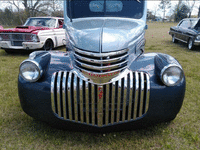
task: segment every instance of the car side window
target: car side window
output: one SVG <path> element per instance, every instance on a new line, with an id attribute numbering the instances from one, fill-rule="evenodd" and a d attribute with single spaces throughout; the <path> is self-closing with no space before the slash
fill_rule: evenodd
<path id="1" fill-rule="evenodd" d="M 180 25 L 180 27 L 185 28 L 191 27 L 190 21 L 183 21 Z"/>

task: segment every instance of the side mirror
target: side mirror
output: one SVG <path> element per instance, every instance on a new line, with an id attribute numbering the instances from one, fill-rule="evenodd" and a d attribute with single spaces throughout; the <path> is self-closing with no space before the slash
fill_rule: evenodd
<path id="1" fill-rule="evenodd" d="M 145 25 L 145 30 L 147 30 L 148 29 L 148 25 Z"/>

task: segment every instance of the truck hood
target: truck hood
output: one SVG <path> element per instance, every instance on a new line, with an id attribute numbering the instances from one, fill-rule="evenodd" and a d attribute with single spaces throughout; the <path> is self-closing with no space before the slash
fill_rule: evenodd
<path id="1" fill-rule="evenodd" d="M 42 27 L 28 26 L 18 26 L 15 28 L 6 29 L 0 28 L 0 33 L 3 32 L 10 33 L 8 32 L 17 33 L 31 33 L 36 32 L 36 34 L 38 30 L 47 30 L 51 29 L 47 27 Z"/>
<path id="2" fill-rule="evenodd" d="M 120 18 L 116 19 L 98 19 L 94 18 L 96 19 L 81 19 L 73 20 L 73 22 L 72 23 L 68 23 L 67 28 L 67 32 L 70 42 L 76 47 L 80 49 L 82 49 L 93 52 L 109 52 L 124 49 L 129 47 L 133 42 L 136 39 L 144 32 L 145 23 L 141 20 L 133 19 Z"/>

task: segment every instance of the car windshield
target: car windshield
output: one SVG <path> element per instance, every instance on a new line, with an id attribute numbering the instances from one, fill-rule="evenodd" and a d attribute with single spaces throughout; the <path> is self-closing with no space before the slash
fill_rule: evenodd
<path id="1" fill-rule="evenodd" d="M 55 27 L 56 21 L 56 19 L 48 18 L 29 18 L 24 25 L 25 26 L 38 26 L 51 27 Z"/>
<path id="2" fill-rule="evenodd" d="M 199 20 L 191 20 L 191 27 L 194 28 L 198 21 Z"/>
<path id="3" fill-rule="evenodd" d="M 67 11 L 68 17 L 72 19 L 76 18 L 91 17 L 123 17 L 139 19 L 142 18 L 143 14 L 144 6 L 144 1 L 142 0 L 72 0 L 70 1 L 68 0 L 67 7 L 68 5 Z"/>

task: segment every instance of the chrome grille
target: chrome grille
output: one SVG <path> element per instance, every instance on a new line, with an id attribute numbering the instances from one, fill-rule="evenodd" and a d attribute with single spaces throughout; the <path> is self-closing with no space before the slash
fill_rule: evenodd
<path id="1" fill-rule="evenodd" d="M 0 33 L 0 37 L 1 37 L 3 41 L 11 41 L 11 45 L 14 46 L 22 46 L 22 42 L 30 42 L 32 39 L 32 35 L 29 33 Z"/>
<path id="2" fill-rule="evenodd" d="M 97 85 L 83 80 L 78 77 L 76 73 L 70 72 L 63 72 L 56 72 L 52 75 L 51 86 L 51 103 L 53 112 L 61 119 L 62 119 L 79 123 L 83 123 L 99 127 L 103 126 L 135 120 L 143 115 L 147 112 L 149 106 L 150 84 L 149 75 L 145 73 L 141 72 L 130 72 L 124 77 L 115 82 L 105 85 Z"/>
<path id="3" fill-rule="evenodd" d="M 98 72 L 98 73 L 102 72 L 106 72 L 118 70 L 122 70 L 127 66 L 128 56 L 128 49 L 122 50 L 117 52 L 103 53 L 98 53 L 86 52 L 76 48 L 73 49 L 75 49 L 74 53 L 75 61 L 75 66 L 79 69 L 94 72 Z"/>

